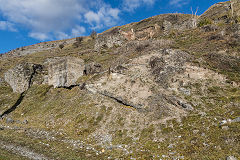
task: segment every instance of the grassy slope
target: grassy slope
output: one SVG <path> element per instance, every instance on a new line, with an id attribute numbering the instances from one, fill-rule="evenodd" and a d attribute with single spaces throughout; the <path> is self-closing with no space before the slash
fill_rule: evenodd
<path id="1" fill-rule="evenodd" d="M 117 149 L 107 150 L 97 158 L 105 158 L 109 156 L 130 158 L 135 157 L 139 159 L 151 159 L 154 155 L 157 156 L 167 155 L 172 156 L 182 155 L 187 159 L 223 159 L 230 154 L 240 159 L 239 147 L 240 149 L 240 123 L 228 124 L 229 130 L 224 130 L 219 126 L 219 122 L 224 119 L 231 119 L 239 117 L 240 90 L 238 86 L 233 87 L 232 85 L 218 86 L 211 82 L 207 89 L 203 91 L 200 83 L 189 86 L 193 96 L 184 97 L 191 102 L 202 102 L 197 106 L 197 110 L 190 113 L 187 117 L 183 118 L 181 123 L 173 120 L 169 121 L 165 124 L 161 124 L 153 125 L 139 131 L 139 140 L 133 140 L 134 137 L 129 136 L 131 131 L 121 129 L 124 125 L 120 116 L 117 121 L 113 121 L 111 125 L 115 126 L 114 139 L 114 144 L 120 144 L 124 143 L 130 146 L 132 153 L 124 156 L 123 152 Z M 96 158 L 95 153 L 81 149 L 72 149 L 72 145 L 61 143 L 61 140 L 66 136 L 76 140 L 83 140 L 98 127 L 108 118 L 109 113 L 113 114 L 110 107 L 96 105 L 94 100 L 84 92 L 76 88 L 70 91 L 65 89 L 54 89 L 44 85 L 32 87 L 21 105 L 13 114 L 14 118 L 20 120 L 29 119 L 29 125 L 18 125 L 24 128 L 38 128 L 49 131 L 61 130 L 67 135 L 57 137 L 57 141 L 49 141 L 43 138 L 35 138 L 29 137 L 26 131 L 2 130 L 0 135 L 0 139 L 14 141 L 14 143 L 29 147 L 52 158 L 68 159 L 87 158 Z M 195 64 L 211 69 L 227 76 L 230 81 L 240 82 L 240 73 L 237 68 L 231 65 L 227 65 L 225 69 L 215 63 L 215 60 L 206 58 L 210 52 L 215 51 L 228 50 L 227 56 L 232 56 L 231 53 L 238 51 L 238 46 L 232 46 L 228 45 L 227 40 L 207 40 L 218 32 L 202 32 L 200 28 L 194 30 L 182 32 L 177 32 L 173 31 L 167 38 L 175 39 L 176 42 L 173 48 L 178 48 L 187 51 L 193 55 Z M 93 48 L 93 40 L 86 41 L 79 47 L 67 46 L 61 50 L 58 49 L 51 52 L 36 53 L 26 57 L 16 58 L 14 62 L 10 58 L 0 62 L 2 67 L 1 74 L 9 68 L 22 61 L 28 61 L 36 63 L 43 63 L 47 57 L 62 56 L 70 55 L 82 58 L 87 62 L 96 61 L 102 64 L 106 69 L 111 63 L 113 55 L 109 55 L 110 50 L 101 54 L 93 52 L 83 55 L 77 55 L 81 50 Z M 8 89 L 3 88 L 1 91 L 1 98 L 2 104 L 10 105 L 17 95 L 13 95 Z M 94 143 L 96 142 L 89 139 L 87 143 L 91 144 L 100 151 L 102 147 Z M 136 27 L 144 27 L 149 20 L 140 23 L 139 25 L 133 24 Z M 158 139 L 165 138 L 162 142 L 155 142 L 154 137 Z M 0 154 L 6 157 L 10 156 L 8 152 L 2 153 Z M 204 111 L 206 115 L 201 116 L 198 111 Z M 51 145 L 47 147 L 39 142 L 47 143 Z M 2 100 L 5 94 L 10 96 Z M 169 144 L 174 144 L 172 148 L 168 148 Z M 67 125 L 63 125 L 69 120 L 71 121 Z M 137 56 L 134 52 L 132 56 Z M 114 56 L 116 59 L 119 55 Z M 94 115 L 98 112 L 101 114 Z M 24 112 L 24 116 L 20 115 Z"/>

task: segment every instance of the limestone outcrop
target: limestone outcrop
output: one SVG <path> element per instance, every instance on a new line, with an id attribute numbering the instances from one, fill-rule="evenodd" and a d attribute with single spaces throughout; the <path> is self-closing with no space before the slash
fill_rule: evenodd
<path id="1" fill-rule="evenodd" d="M 83 61 L 84 60 L 73 57 L 56 57 L 58 58 L 48 59 L 48 61 L 46 63 L 48 70 L 48 75 L 46 75 L 43 82 L 49 85 L 53 85 L 56 89 L 56 87 L 69 87 L 75 85 L 78 78 L 82 76 L 84 73 L 85 66 Z"/>
<path id="2" fill-rule="evenodd" d="M 121 33 L 120 34 L 120 29 L 116 28 L 112 30 L 104 33 L 97 36 L 95 44 L 94 49 L 98 51 L 99 50 L 102 48 L 110 48 L 116 46 L 121 46 L 123 43 L 125 39 Z"/>
<path id="3" fill-rule="evenodd" d="M 42 65 L 29 63 L 22 63 L 11 69 L 10 69 L 5 73 L 4 78 L 7 83 L 11 86 L 14 92 L 16 92 L 21 93 L 25 91 L 30 87 L 33 82 L 33 79 L 37 77 L 36 75 L 41 72 L 43 68 Z"/>
<path id="4" fill-rule="evenodd" d="M 225 2 L 221 2 L 217 3 L 212 6 L 200 16 L 199 21 L 202 21 L 207 20 L 214 24 L 221 23 L 228 23 L 232 20 L 239 16 L 240 14 L 240 4 L 238 0 L 231 0 L 231 2 L 229 1 Z"/>
<path id="5" fill-rule="evenodd" d="M 102 67 L 101 64 L 100 64 L 93 62 L 92 63 L 86 64 L 85 67 L 84 73 L 87 75 L 91 74 L 100 73 L 102 71 Z"/>

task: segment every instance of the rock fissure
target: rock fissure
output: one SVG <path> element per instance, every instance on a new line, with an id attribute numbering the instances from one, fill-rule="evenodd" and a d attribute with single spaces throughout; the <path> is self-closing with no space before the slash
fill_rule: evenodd
<path id="1" fill-rule="evenodd" d="M 1 118 L 6 115 L 10 114 L 12 112 L 20 105 L 24 98 L 26 94 L 26 90 L 25 92 L 21 93 L 18 99 L 15 104 L 8 109 L 4 112 L 3 112 L 1 116 L 0 114 L 0 118 Z"/>
<path id="2" fill-rule="evenodd" d="M 11 113 L 12 112 L 20 105 L 27 93 L 32 84 L 34 76 L 38 73 L 37 72 L 38 66 L 33 66 L 33 71 L 30 76 L 28 83 L 28 89 L 20 94 L 19 98 L 17 100 L 13 106 L 12 106 L 0 115 L 0 117 L 2 117 Z"/>
<path id="3" fill-rule="evenodd" d="M 105 92 L 97 92 L 100 94 L 104 96 L 112 99 L 123 105 L 131 107 L 138 110 L 143 108 L 143 105 L 140 104 L 136 105 L 129 102 L 125 100 L 121 97 L 117 97 L 108 92 L 104 91 Z"/>

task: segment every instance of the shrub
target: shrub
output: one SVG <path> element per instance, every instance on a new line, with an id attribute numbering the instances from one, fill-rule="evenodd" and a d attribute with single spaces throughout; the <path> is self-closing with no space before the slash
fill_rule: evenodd
<path id="1" fill-rule="evenodd" d="M 201 20 L 198 24 L 198 27 L 201 27 L 207 25 L 212 24 L 212 21 L 209 19 L 205 19 Z"/>
<path id="2" fill-rule="evenodd" d="M 83 41 L 83 37 L 76 37 L 76 41 L 80 43 Z"/>
<path id="3" fill-rule="evenodd" d="M 60 44 L 59 47 L 61 49 L 65 48 L 64 47 L 64 44 Z"/>
<path id="4" fill-rule="evenodd" d="M 90 35 L 90 36 L 92 39 L 96 39 L 97 35 L 97 32 L 96 31 L 92 31 Z"/>

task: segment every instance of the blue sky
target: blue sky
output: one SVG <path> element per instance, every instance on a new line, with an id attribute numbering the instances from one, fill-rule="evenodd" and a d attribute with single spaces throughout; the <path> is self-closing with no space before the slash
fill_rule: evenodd
<path id="1" fill-rule="evenodd" d="M 101 32 L 111 27 L 139 21 L 152 16 L 167 13 L 191 13 L 191 6 L 195 11 L 198 7 L 198 15 L 203 13 L 208 8 L 215 3 L 225 1 L 223 0 L 0 0 L 0 54 L 16 48 L 46 41 L 70 38 L 80 36 L 89 35 L 92 30 L 99 32 Z"/>

